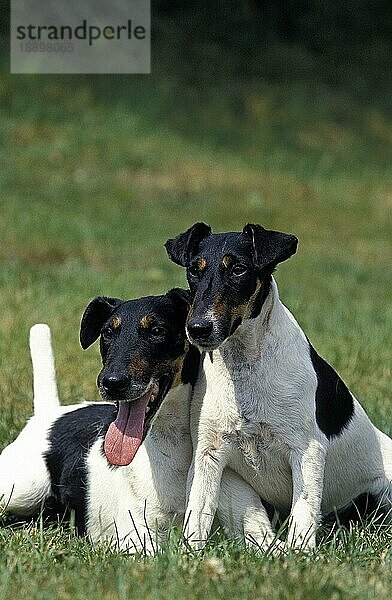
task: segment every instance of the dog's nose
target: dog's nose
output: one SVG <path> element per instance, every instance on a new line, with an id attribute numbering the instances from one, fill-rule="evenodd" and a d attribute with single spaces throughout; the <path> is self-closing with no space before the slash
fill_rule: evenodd
<path id="1" fill-rule="evenodd" d="M 110 374 L 103 377 L 101 382 L 102 386 L 107 393 L 113 395 L 120 394 L 124 392 L 127 388 L 129 384 L 130 379 L 128 375 L 123 373 L 116 374 Z"/>
<path id="2" fill-rule="evenodd" d="M 213 330 L 213 323 L 206 319 L 198 318 L 194 318 L 189 320 L 187 327 L 189 333 L 192 338 L 197 339 L 204 339 L 208 338 L 211 334 Z"/>

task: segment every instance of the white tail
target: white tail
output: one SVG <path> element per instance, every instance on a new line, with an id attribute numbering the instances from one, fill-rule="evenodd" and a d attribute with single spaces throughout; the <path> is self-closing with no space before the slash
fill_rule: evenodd
<path id="1" fill-rule="evenodd" d="M 51 342 L 51 334 L 49 326 L 45 324 L 35 324 L 30 330 L 30 348 L 33 367 L 34 410 L 34 415 L 39 417 L 46 418 L 50 417 L 54 410 L 60 405 L 58 395 L 53 352 Z"/>

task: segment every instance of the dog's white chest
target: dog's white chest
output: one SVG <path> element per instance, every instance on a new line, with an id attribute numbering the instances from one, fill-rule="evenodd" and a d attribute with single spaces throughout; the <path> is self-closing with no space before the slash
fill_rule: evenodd
<path id="1" fill-rule="evenodd" d="M 245 419 L 241 419 L 241 428 L 232 434 L 226 434 L 229 443 L 234 454 L 241 458 L 246 464 L 248 468 L 254 469 L 256 474 L 260 473 L 266 467 L 266 463 L 270 463 L 279 459 L 279 455 L 285 450 L 285 446 L 277 437 L 271 428 L 267 423 L 251 423 Z"/>
<path id="2" fill-rule="evenodd" d="M 292 485 L 288 446 L 284 424 L 276 418 L 276 406 L 275 395 L 269 377 L 262 376 L 257 368 L 245 364 L 242 373 L 237 377 L 228 377 L 223 364 L 211 363 L 208 356 L 204 362 L 204 370 L 199 379 L 192 408 L 193 419 L 198 422 L 198 436 L 211 436 L 211 443 L 215 448 L 217 438 L 227 450 L 227 464 L 241 475 L 263 498 L 284 510 L 288 509 L 287 498 L 291 498 Z"/>

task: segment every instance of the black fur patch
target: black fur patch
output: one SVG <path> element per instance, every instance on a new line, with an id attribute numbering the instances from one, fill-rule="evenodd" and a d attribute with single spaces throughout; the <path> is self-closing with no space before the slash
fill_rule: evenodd
<path id="1" fill-rule="evenodd" d="M 340 377 L 328 363 L 318 355 L 314 348 L 309 343 L 311 360 L 317 376 L 318 382 L 316 393 L 316 417 L 317 423 L 323 433 L 329 438 L 340 434 L 349 423 L 354 413 L 354 404 L 352 395 Z"/>
<path id="2" fill-rule="evenodd" d="M 231 328 L 230 333 L 231 336 L 238 328 L 241 325 L 242 321 L 241 317 L 237 317 L 234 321 Z"/>
<path id="3" fill-rule="evenodd" d="M 348 528 L 351 524 L 360 523 L 365 519 L 369 517 L 374 520 L 383 516 L 383 512 L 376 497 L 370 494 L 362 494 L 356 498 L 347 506 L 334 513 L 331 513 L 323 517 L 322 522 L 323 525 L 331 525 L 335 523 Z"/>
<path id="4" fill-rule="evenodd" d="M 67 413 L 59 418 L 53 425 L 49 432 L 49 438 L 50 446 L 44 458 L 51 477 L 52 493 L 57 504 L 64 509 L 71 509 L 75 511 L 75 523 L 79 536 L 86 533 L 86 508 L 87 478 L 86 459 L 89 449 L 99 437 L 105 435 L 109 426 L 116 418 L 117 410 L 115 405 L 105 404 L 92 404 Z"/>
<path id="5" fill-rule="evenodd" d="M 254 301 L 250 316 L 250 318 L 256 318 L 260 313 L 263 305 L 270 291 L 271 285 L 272 276 L 270 275 L 264 279 L 262 283 L 261 288 Z"/>
<path id="6" fill-rule="evenodd" d="M 194 346 L 190 345 L 187 353 L 184 360 L 181 375 L 181 380 L 184 385 L 190 383 L 194 388 L 198 374 L 200 362 L 200 353 L 198 349 Z"/>

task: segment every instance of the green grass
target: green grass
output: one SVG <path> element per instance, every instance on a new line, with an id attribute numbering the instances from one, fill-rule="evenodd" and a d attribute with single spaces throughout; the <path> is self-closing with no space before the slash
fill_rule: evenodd
<path id="1" fill-rule="evenodd" d="M 0 578 L 2 598 L 118 598 L 185 599 L 224 598 L 312 599 L 317 598 L 389 598 L 392 579 L 388 549 L 391 542 L 390 534 L 375 534 L 365 529 L 352 531 L 347 537 L 321 547 L 314 555 L 290 555 L 284 558 L 266 557 L 243 549 L 226 541 L 217 542 L 200 557 L 178 550 L 174 544 L 168 544 L 163 553 L 154 558 L 134 559 L 113 553 L 103 547 L 94 550 L 64 531 L 55 529 L 44 530 L 32 525 L 22 530 L 1 530 L 0 543 L 3 566 Z"/>
<path id="2" fill-rule="evenodd" d="M 31 413 L 31 368 L 27 343 L 29 326 L 38 321 L 48 322 L 52 329 L 62 403 L 74 402 L 80 398 L 98 399 L 94 381 L 100 364 L 97 347 L 83 353 L 78 344 L 78 326 L 83 309 L 92 297 L 102 293 L 126 298 L 160 292 L 185 283 L 184 273 L 166 258 L 163 241 L 202 219 L 218 230 L 239 229 L 248 221 L 298 234 L 300 241 L 299 254 L 280 267 L 276 275 L 284 302 L 290 307 L 317 349 L 335 366 L 379 427 L 391 435 L 390 389 L 392 316 L 391 291 L 392 122 L 381 101 L 359 100 L 344 87 L 333 90 L 316 81 L 302 83 L 228 82 L 204 87 L 158 75 L 154 77 L 2 77 L 0 88 L 0 222 L 1 226 L 0 319 L 0 449 L 15 437 Z M 61 527 L 41 530 L 39 522 L 21 526 L 4 519 L 0 534 L 0 597 L 5 598 L 184 598 L 249 597 L 282 598 L 388 598 L 391 593 L 391 529 L 356 528 L 322 544 L 313 556 L 291 555 L 286 558 L 262 557 L 220 539 L 201 556 L 191 556 L 171 544 L 158 558 L 135 560 L 86 544 Z"/>

